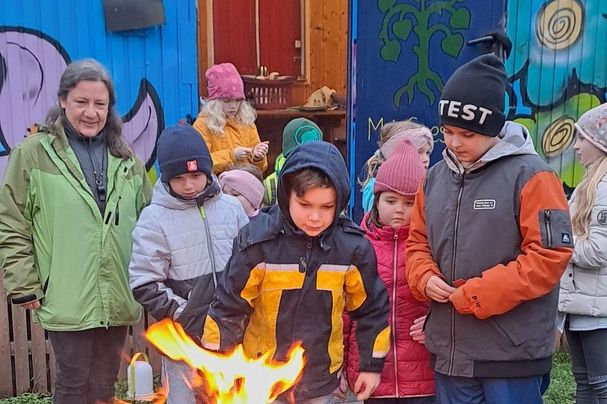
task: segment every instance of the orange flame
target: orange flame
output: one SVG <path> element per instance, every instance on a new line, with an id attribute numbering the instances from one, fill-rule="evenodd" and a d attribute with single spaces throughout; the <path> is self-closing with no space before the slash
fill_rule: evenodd
<path id="1" fill-rule="evenodd" d="M 165 319 L 150 326 L 145 333 L 145 337 L 163 353 L 171 359 L 186 362 L 191 368 L 200 370 L 204 375 L 206 388 L 206 392 L 217 404 L 266 403 L 274 401 L 279 395 L 297 383 L 302 373 L 305 362 L 303 356 L 304 350 L 299 343 L 294 344 L 288 352 L 286 362 L 276 362 L 272 360 L 272 353 L 268 352 L 259 358 L 251 359 L 245 355 L 242 345 L 238 345 L 233 352 L 226 354 L 221 354 L 203 349 L 188 336 L 180 325 L 169 320 Z"/>

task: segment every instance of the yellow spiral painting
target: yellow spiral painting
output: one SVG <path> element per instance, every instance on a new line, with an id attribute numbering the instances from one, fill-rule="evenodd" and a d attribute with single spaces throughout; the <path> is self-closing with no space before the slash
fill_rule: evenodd
<path id="1" fill-rule="evenodd" d="M 583 19 L 584 13 L 583 7 L 578 0 L 553 0 L 546 3 L 538 13 L 536 19 L 536 35 L 540 43 L 549 49 L 558 50 L 564 49 L 572 45 L 581 36 L 583 25 Z"/>
<path id="2" fill-rule="evenodd" d="M 575 129 L 574 128 L 574 119 L 567 117 L 562 117 L 549 125 L 544 132 L 542 142 L 542 148 L 543 152 L 546 157 L 554 157 L 560 155 L 573 141 Z"/>

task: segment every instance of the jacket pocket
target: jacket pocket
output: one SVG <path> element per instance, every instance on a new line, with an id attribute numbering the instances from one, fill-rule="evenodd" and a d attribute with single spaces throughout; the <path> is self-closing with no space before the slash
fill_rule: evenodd
<path id="1" fill-rule="evenodd" d="M 565 210 L 555 209 L 544 209 L 539 212 L 539 220 L 542 246 L 546 248 L 573 247 L 573 239 L 569 212 Z"/>
<path id="2" fill-rule="evenodd" d="M 498 330 L 501 334 L 508 338 L 508 339 L 513 345 L 518 346 L 522 344 L 526 340 L 527 336 L 524 332 L 517 332 L 499 321 L 496 318 L 492 317 L 492 319 Z"/>

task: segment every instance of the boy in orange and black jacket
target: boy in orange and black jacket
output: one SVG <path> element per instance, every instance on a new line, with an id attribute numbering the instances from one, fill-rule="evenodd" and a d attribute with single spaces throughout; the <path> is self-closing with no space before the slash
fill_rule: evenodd
<path id="1" fill-rule="evenodd" d="M 506 76 L 501 60 L 491 54 L 479 57 L 459 68 L 446 83 L 438 105 L 446 147 L 443 160 L 431 168 L 417 193 L 407 246 L 407 278 L 413 294 L 420 300 L 431 300 L 431 310 L 425 324 L 426 346 L 432 354 L 438 403 L 474 403 L 489 402 L 542 404 L 540 387 L 542 376 L 551 370 L 559 280 L 572 253 L 572 235 L 567 203 L 560 181 L 554 172 L 535 152 L 529 133 L 522 125 L 504 120 L 504 100 Z"/>
<path id="2" fill-rule="evenodd" d="M 336 147 L 328 143 L 315 141 L 300 145 L 289 154 L 280 173 L 278 188 L 278 203 L 264 211 L 243 228 L 235 242 L 232 257 L 218 286 L 216 298 L 210 307 L 203 334 L 203 346 L 224 351 L 242 343 L 246 354 L 252 358 L 271 351 L 275 359 L 281 360 L 295 341 L 302 341 L 307 361 L 300 381 L 293 390 L 296 402 L 330 403 L 338 387 L 343 358 L 343 332 L 342 313 L 345 308 L 358 323 L 358 339 L 360 350 L 360 368 L 363 373 L 357 384 L 359 398 L 366 399 L 377 386 L 389 346 L 390 330 L 387 322 L 389 309 L 386 289 L 378 275 L 375 254 L 363 231 L 348 218 L 338 215 L 346 206 L 350 191 L 345 163 Z"/>

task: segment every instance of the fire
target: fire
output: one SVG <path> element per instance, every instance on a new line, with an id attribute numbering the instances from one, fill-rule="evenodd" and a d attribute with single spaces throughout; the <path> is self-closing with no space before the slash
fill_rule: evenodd
<path id="1" fill-rule="evenodd" d="M 199 370 L 203 373 L 206 392 L 217 404 L 259 404 L 272 402 L 282 393 L 297 383 L 303 370 L 305 362 L 303 356 L 304 350 L 299 343 L 293 345 L 289 351 L 286 362 L 276 362 L 272 360 L 272 354 L 268 353 L 256 359 L 250 359 L 245 355 L 242 345 L 238 345 L 234 351 L 228 354 L 221 354 L 203 349 L 188 336 L 180 325 L 169 320 L 165 319 L 150 326 L 145 333 L 146 338 L 164 354 L 174 360 L 184 361 L 193 369 Z"/>

